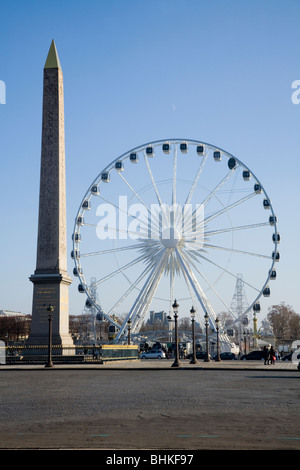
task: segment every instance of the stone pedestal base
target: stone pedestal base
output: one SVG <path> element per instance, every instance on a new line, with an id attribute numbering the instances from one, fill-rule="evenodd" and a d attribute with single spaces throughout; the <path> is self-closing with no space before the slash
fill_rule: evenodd
<path id="1" fill-rule="evenodd" d="M 32 315 L 32 322 L 30 335 L 26 343 L 31 346 L 48 345 L 49 339 L 49 314 L 52 313 L 52 346 L 58 345 L 65 346 L 73 346 L 73 341 L 69 331 L 68 293 L 68 287 L 72 281 L 69 277 L 67 273 L 51 274 L 35 274 L 30 277 L 34 285 Z M 48 310 L 50 305 L 53 307 L 53 311 Z"/>

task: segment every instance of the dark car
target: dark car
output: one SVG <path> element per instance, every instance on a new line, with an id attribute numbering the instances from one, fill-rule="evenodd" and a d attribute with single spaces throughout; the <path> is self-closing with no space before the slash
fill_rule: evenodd
<path id="1" fill-rule="evenodd" d="M 264 355 L 263 351 L 259 350 L 255 350 L 257 351 L 252 351 L 249 353 L 242 356 L 241 355 L 241 360 L 264 360 Z"/>
<path id="2" fill-rule="evenodd" d="M 296 352 L 294 351 L 286 355 L 281 358 L 281 360 L 286 361 L 291 361 L 293 360 L 293 354 Z M 298 355 L 294 357 L 294 360 L 299 360 L 300 358 L 300 354 L 298 354 Z"/>
<path id="3" fill-rule="evenodd" d="M 233 353 L 229 352 L 224 352 L 220 354 L 220 359 L 223 360 L 237 360 L 237 356 Z M 213 358 L 215 359 L 218 357 L 216 356 Z"/>
<path id="4" fill-rule="evenodd" d="M 197 351 L 196 354 L 196 358 L 199 359 L 206 359 L 206 352 L 202 351 Z M 192 359 L 193 355 L 192 353 L 186 356 L 187 359 Z M 211 355 L 209 353 L 209 359 L 212 359 Z"/>
<path id="5" fill-rule="evenodd" d="M 292 359 L 292 354 L 294 353 L 290 352 L 290 353 L 285 355 L 280 359 L 283 361 L 291 361 Z"/>

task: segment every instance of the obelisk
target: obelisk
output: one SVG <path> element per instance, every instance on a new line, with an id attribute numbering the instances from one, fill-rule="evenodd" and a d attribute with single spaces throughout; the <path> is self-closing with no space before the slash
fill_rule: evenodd
<path id="1" fill-rule="evenodd" d="M 64 103 L 63 82 L 63 75 L 54 41 L 52 41 L 44 68 L 43 85 L 43 102 L 40 183 L 36 270 L 30 279 L 33 283 L 32 325 L 27 344 L 42 345 L 48 344 L 49 321 L 48 323 L 49 305 L 53 306 L 52 335 L 52 345 L 69 345 L 73 344 L 69 329 L 69 307 L 68 290 L 71 280 L 67 272 L 66 208 L 65 169 Z"/>

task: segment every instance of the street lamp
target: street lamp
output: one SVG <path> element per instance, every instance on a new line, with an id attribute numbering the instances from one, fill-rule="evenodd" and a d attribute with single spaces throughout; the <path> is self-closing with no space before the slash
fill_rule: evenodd
<path id="1" fill-rule="evenodd" d="M 256 314 L 254 311 L 253 318 L 253 346 L 256 347 L 258 346 L 258 342 L 257 329 L 257 321 Z"/>
<path id="2" fill-rule="evenodd" d="M 221 361 L 220 355 L 219 338 L 219 324 L 220 320 L 217 318 L 216 317 L 215 324 L 216 322 L 217 339 L 217 355 L 215 360 L 219 362 Z"/>
<path id="3" fill-rule="evenodd" d="M 191 310 L 190 310 L 192 326 L 193 347 L 193 353 L 192 358 L 190 362 L 190 364 L 195 364 L 198 362 L 196 358 L 195 341 L 195 312 L 196 312 L 193 306 L 192 306 Z"/>
<path id="4" fill-rule="evenodd" d="M 129 318 L 127 322 L 128 328 L 128 345 L 130 345 L 131 337 L 131 321 Z"/>
<path id="5" fill-rule="evenodd" d="M 178 310 L 179 306 L 176 300 L 176 298 L 172 306 L 174 314 L 175 326 L 175 359 L 171 367 L 178 367 L 181 365 L 179 361 L 178 342 L 178 326 L 177 322 L 178 316 Z"/>
<path id="6" fill-rule="evenodd" d="M 167 316 L 168 323 L 168 327 L 169 341 L 171 344 L 172 340 L 172 319 L 170 315 Z"/>
<path id="7" fill-rule="evenodd" d="M 54 307 L 52 304 L 48 304 L 50 305 L 47 308 L 48 313 L 49 329 L 48 348 L 48 361 L 45 367 L 49 367 L 47 368 L 53 367 L 52 356 L 52 312 L 54 311 Z"/>
<path id="8" fill-rule="evenodd" d="M 204 362 L 208 362 L 210 361 L 209 354 L 209 350 L 208 333 L 208 321 L 209 317 L 206 311 L 204 318 L 205 318 L 206 337 L 206 356 L 204 360 Z"/>
<path id="9" fill-rule="evenodd" d="M 244 336 L 244 353 L 247 354 L 247 348 L 246 335 L 246 331 L 243 332 Z"/>

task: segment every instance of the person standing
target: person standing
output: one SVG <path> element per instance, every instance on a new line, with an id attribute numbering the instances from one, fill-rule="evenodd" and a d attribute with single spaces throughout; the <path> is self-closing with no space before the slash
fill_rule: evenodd
<path id="1" fill-rule="evenodd" d="M 263 349 L 263 354 L 264 362 L 265 366 L 267 364 L 269 364 L 269 350 L 267 346 L 265 345 Z"/>
<path id="2" fill-rule="evenodd" d="M 273 347 L 272 345 L 269 351 L 270 360 L 271 364 L 274 364 L 275 362 L 275 352 Z"/>

